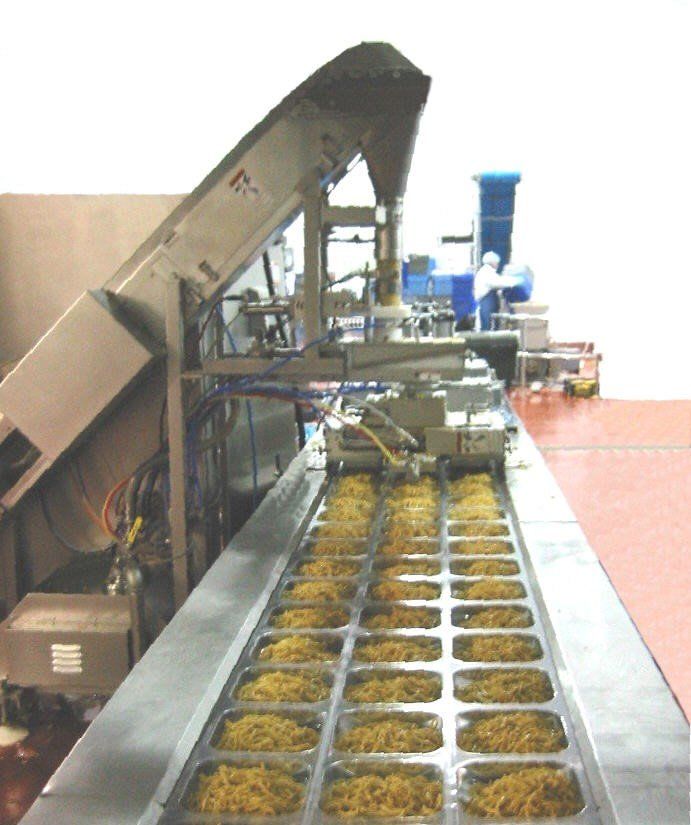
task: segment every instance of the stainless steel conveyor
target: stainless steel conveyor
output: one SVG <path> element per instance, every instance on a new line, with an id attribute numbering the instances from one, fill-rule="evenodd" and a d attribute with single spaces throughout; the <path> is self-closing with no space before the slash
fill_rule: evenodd
<path id="1" fill-rule="evenodd" d="M 677 825 L 688 822 L 688 726 L 678 705 L 584 537 L 578 523 L 528 435 L 520 428 L 501 486 L 518 546 L 531 609 L 540 617 L 536 625 L 548 652 L 544 665 L 554 681 L 572 747 L 566 761 L 573 760 L 587 805 L 574 822 Z M 242 665 L 244 652 L 326 488 L 326 475 L 319 467 L 320 454 L 308 445 L 198 586 L 166 630 L 126 680 L 51 781 L 24 820 L 29 825 L 40 823 L 156 823 L 170 801 L 168 817 L 177 822 L 174 805 L 185 786 L 178 782 L 195 747 L 204 747 L 208 722 L 238 661 Z M 444 822 L 470 822 L 447 795 Z M 318 821 L 318 788 L 311 791 L 306 821 Z M 317 756 L 319 770 L 326 765 L 326 751 Z M 336 716 L 327 712 L 325 725 L 333 725 Z M 347 678 L 345 664 L 335 678 Z M 451 725 L 456 708 L 444 724 Z"/>

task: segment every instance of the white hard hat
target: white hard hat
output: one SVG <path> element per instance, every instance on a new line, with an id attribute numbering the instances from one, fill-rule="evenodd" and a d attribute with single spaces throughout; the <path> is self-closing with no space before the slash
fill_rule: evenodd
<path id="1" fill-rule="evenodd" d="M 482 263 L 487 264 L 496 268 L 499 266 L 501 260 L 498 254 L 492 251 L 487 251 L 482 257 Z"/>

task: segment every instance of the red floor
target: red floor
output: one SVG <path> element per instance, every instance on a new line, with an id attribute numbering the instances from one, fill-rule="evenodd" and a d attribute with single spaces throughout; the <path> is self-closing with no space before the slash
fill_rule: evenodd
<path id="1" fill-rule="evenodd" d="M 687 715 L 691 717 L 691 624 L 687 599 L 691 591 L 691 524 L 687 521 L 691 494 L 691 402 L 614 401 L 599 399 L 567 399 L 559 393 L 514 395 L 514 408 L 537 443 L 607 573 Z"/>

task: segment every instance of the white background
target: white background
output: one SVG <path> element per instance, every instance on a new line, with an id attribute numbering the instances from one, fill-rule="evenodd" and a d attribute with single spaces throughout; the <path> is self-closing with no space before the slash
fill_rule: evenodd
<path id="1" fill-rule="evenodd" d="M 433 79 L 406 197 L 406 252 L 431 251 L 439 234 L 468 232 L 476 198 L 473 172 L 513 168 L 521 171 L 514 238 L 514 260 L 530 263 L 536 275 L 535 299 L 549 302 L 553 336 L 563 339 L 593 338 L 604 353 L 603 392 L 610 397 L 689 398 L 691 303 L 689 251 L 691 183 L 689 104 L 690 5 L 679 0 L 523 2 L 515 0 L 397 2 L 258 2 L 44 2 L 16 0 L 2 4 L 0 31 L 3 124 L 0 130 L 0 190 L 15 192 L 97 192 L 173 193 L 190 191 L 270 108 L 321 64 L 360 40 L 389 40 Z"/>

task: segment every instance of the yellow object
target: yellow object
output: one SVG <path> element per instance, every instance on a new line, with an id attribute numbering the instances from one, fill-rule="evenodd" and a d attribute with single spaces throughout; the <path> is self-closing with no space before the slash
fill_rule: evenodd
<path id="1" fill-rule="evenodd" d="M 319 740 L 319 734 L 313 728 L 298 724 L 295 720 L 271 713 L 248 713 L 235 720 L 229 719 L 225 720 L 223 728 L 215 744 L 216 749 L 231 751 L 262 752 L 296 752 L 305 751 L 315 747 Z"/>
<path id="2" fill-rule="evenodd" d="M 341 734 L 336 740 L 335 746 L 337 750 L 352 753 L 420 753 L 434 751 L 442 746 L 443 740 L 441 733 L 436 727 L 402 719 L 387 720 L 383 719 L 379 721 L 366 721 Z"/>
<path id="3" fill-rule="evenodd" d="M 312 662 L 326 662 L 335 661 L 339 654 L 328 648 L 324 642 L 315 637 L 294 635 L 285 637 L 262 648 L 258 657 L 262 661 L 281 663 L 291 663 L 296 664 Z"/>
<path id="4" fill-rule="evenodd" d="M 517 582 L 509 582 L 490 578 L 477 580 L 471 583 L 456 584 L 452 586 L 452 596 L 459 599 L 470 600 L 496 600 L 524 598 L 526 594 L 523 586 Z"/>
<path id="5" fill-rule="evenodd" d="M 418 554 L 427 555 L 431 555 L 437 553 L 439 549 L 439 542 L 429 542 L 408 540 L 397 538 L 387 540 L 377 548 L 377 553 L 384 555 L 414 555 Z"/>
<path id="6" fill-rule="evenodd" d="M 391 538 L 424 538 L 435 537 L 439 535 L 439 525 L 435 522 L 428 522 L 404 521 L 394 520 L 387 523 L 385 530 L 387 536 Z"/>
<path id="7" fill-rule="evenodd" d="M 476 676 L 472 677 L 468 684 L 455 690 L 456 698 L 464 702 L 493 703 L 527 703 L 547 701 L 553 697 L 553 692 L 548 677 L 539 670 L 523 668 L 509 668 L 500 670 L 487 670 Z"/>
<path id="8" fill-rule="evenodd" d="M 326 790 L 321 803 L 322 811 L 346 819 L 363 816 L 396 818 L 400 817 L 427 816 L 434 814 L 441 810 L 443 798 L 441 781 L 433 780 L 403 770 L 386 774 L 366 774 L 335 781 Z"/>
<path id="9" fill-rule="evenodd" d="M 505 576 L 518 574 L 519 570 L 518 565 L 512 561 L 484 560 L 476 560 L 474 561 L 452 561 L 450 566 L 451 574 L 469 576 Z"/>
<path id="10" fill-rule="evenodd" d="M 492 635 L 475 635 L 457 639 L 454 644 L 453 657 L 466 661 L 491 662 L 519 662 L 535 660 L 540 657 L 539 649 L 535 642 L 532 638 L 513 634 L 496 634 Z"/>
<path id="11" fill-rule="evenodd" d="M 508 772 L 496 779 L 488 783 L 479 782 L 471 787 L 469 800 L 464 806 L 467 813 L 481 817 L 534 819 L 540 817 L 563 817 L 577 814 L 583 807 L 583 802 L 578 789 L 564 771 L 546 767 L 531 767 Z"/>
<path id="12" fill-rule="evenodd" d="M 343 626 L 349 623 L 349 614 L 340 608 L 316 607 L 314 608 L 287 608 L 273 617 L 272 625 L 277 628 L 320 629 L 330 629 Z"/>
<path id="13" fill-rule="evenodd" d="M 287 702 L 317 702 L 326 699 L 330 694 L 330 687 L 321 674 L 305 671 L 265 671 L 260 673 L 253 679 L 240 686 L 235 692 L 235 697 L 242 701 Z"/>
<path id="14" fill-rule="evenodd" d="M 285 771 L 277 768 L 269 768 L 262 764 L 250 767 L 223 764 L 211 773 L 200 773 L 197 790 L 191 795 L 189 802 L 190 810 L 198 812 L 239 814 L 248 815 L 276 815 L 289 813 L 299 810 L 302 804 L 304 793 L 304 786 Z"/>
<path id="15" fill-rule="evenodd" d="M 484 716 L 458 733 L 458 745 L 463 750 L 482 753 L 550 753 L 559 751 L 565 748 L 566 744 L 563 733 L 551 717 L 535 712 L 520 712 L 501 712 Z"/>
<path id="16" fill-rule="evenodd" d="M 314 534 L 321 538 L 365 538 L 369 536 L 370 532 L 370 522 L 326 522 L 318 525 L 314 530 Z"/>
<path id="17" fill-rule="evenodd" d="M 406 703 L 417 702 L 430 702 L 439 698 L 441 694 L 441 688 L 438 677 L 425 673 L 416 673 L 402 672 L 400 673 L 386 673 L 346 686 L 344 693 L 344 697 L 347 701 L 359 703 L 398 702 Z"/>
<path id="18" fill-rule="evenodd" d="M 512 544 L 508 542 L 499 541 L 488 539 L 480 539 L 471 541 L 457 542 L 450 542 L 449 547 L 451 554 L 470 555 L 483 555 L 510 554 L 514 553 Z"/>
<path id="19" fill-rule="evenodd" d="M 376 600 L 390 601 L 409 600 L 433 600 L 439 598 L 440 592 L 440 585 L 417 582 L 385 581 L 372 587 L 370 592 L 372 597 Z"/>
<path id="20" fill-rule="evenodd" d="M 522 609 L 513 607 L 496 607 L 492 608 L 486 608 L 471 614 L 464 622 L 459 624 L 459 626 L 470 628 L 513 628 L 528 627 L 532 625 L 530 614 L 526 611 Z"/>
<path id="21" fill-rule="evenodd" d="M 306 562 L 301 565 L 298 570 L 298 574 L 302 576 L 319 577 L 345 577 L 357 575 L 360 569 L 358 563 L 347 561 L 341 561 L 325 559 L 318 559 L 311 562 Z"/>
<path id="22" fill-rule="evenodd" d="M 361 555 L 367 553 L 367 548 L 365 542 L 342 541 L 332 540 L 319 540 L 312 545 L 309 550 L 314 556 L 348 556 Z"/>
<path id="23" fill-rule="evenodd" d="M 508 526 L 502 523 L 492 522 L 467 522 L 449 525 L 449 534 L 453 536 L 478 537 L 484 537 L 505 536 L 509 534 Z"/>
<path id="24" fill-rule="evenodd" d="M 353 657 L 356 661 L 369 662 L 400 662 L 431 661 L 441 658 L 441 649 L 438 640 L 422 638 L 398 637 L 390 637 L 383 639 L 363 639 L 357 643 L 354 650 Z"/>
<path id="25" fill-rule="evenodd" d="M 381 567 L 378 572 L 382 577 L 391 578 L 407 575 L 423 575 L 430 576 L 439 574 L 441 568 L 439 562 L 419 559 L 404 560 L 388 562 L 385 566 Z"/>
<path id="26" fill-rule="evenodd" d="M 352 597 L 354 589 L 351 584 L 344 582 L 318 581 L 312 581 L 308 582 L 297 582 L 284 592 L 284 598 L 299 601 L 324 601 L 328 602 Z"/>
<path id="27" fill-rule="evenodd" d="M 429 629 L 440 625 L 440 617 L 438 612 L 419 607 L 397 606 L 378 612 L 363 620 L 363 626 L 369 629 L 425 628 Z"/>
<path id="28" fill-rule="evenodd" d="M 143 523 L 143 519 L 141 516 L 137 516 L 134 521 L 130 529 L 126 538 L 127 545 L 133 545 L 140 530 Z"/>

